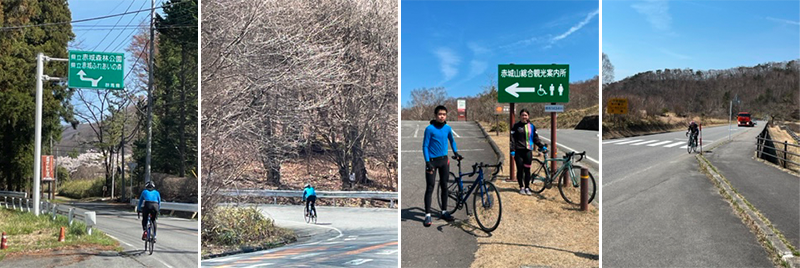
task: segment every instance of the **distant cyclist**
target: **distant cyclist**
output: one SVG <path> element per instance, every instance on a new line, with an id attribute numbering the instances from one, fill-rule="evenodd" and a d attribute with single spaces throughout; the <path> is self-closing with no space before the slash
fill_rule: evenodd
<path id="1" fill-rule="evenodd" d="M 156 220 L 158 212 L 160 209 L 161 197 L 159 192 L 155 189 L 155 185 L 153 181 L 148 181 L 145 186 L 145 190 L 143 190 L 140 196 L 138 206 L 139 210 L 144 216 L 142 220 L 142 227 L 143 231 L 142 240 L 146 240 L 146 229 L 148 218 L 148 216 L 153 218 L 153 234 L 154 240 L 157 233 L 156 224 Z"/>
<path id="2" fill-rule="evenodd" d="M 457 148 L 453 136 L 451 127 L 446 123 L 447 113 L 446 107 L 442 106 L 437 106 L 434 111 L 436 119 L 430 121 L 430 125 L 425 128 L 422 150 L 425 162 L 426 189 L 424 199 L 426 216 L 423 223 L 425 227 L 430 227 L 432 222 L 430 211 L 431 199 L 434 189 L 436 178 L 435 172 L 438 170 L 439 174 L 439 182 L 441 206 L 441 211 L 440 218 L 451 222 L 454 218 L 446 210 L 448 198 L 448 194 L 447 183 L 449 174 L 448 141 L 452 149 L 454 154 L 459 160 L 464 158 L 457 153 Z"/>
<path id="3" fill-rule="evenodd" d="M 316 197 L 315 189 L 309 184 L 308 183 L 304 185 L 303 198 L 303 202 L 305 202 L 305 207 L 306 211 L 313 211 L 314 215 L 316 215 L 315 205 Z M 310 208 L 309 210 L 309 206 L 310 204 Z M 309 216 L 311 215 L 307 215 L 305 216 Z"/>
<path id="4" fill-rule="evenodd" d="M 690 133 L 695 146 L 697 145 L 699 130 L 698 124 L 693 120 L 692 120 L 689 125 L 688 128 L 686 135 L 687 137 Z"/>
<path id="5" fill-rule="evenodd" d="M 541 151 L 546 149 L 546 145 L 540 142 L 539 138 L 536 132 L 536 128 L 529 120 L 529 111 L 523 108 L 520 112 L 520 121 L 514 124 L 510 131 L 510 140 L 512 148 L 511 154 L 514 156 L 514 160 L 517 168 L 517 181 L 520 188 L 519 193 L 525 195 L 533 195 L 529 187 L 531 176 L 530 168 L 532 163 L 534 146 L 538 146 Z"/>

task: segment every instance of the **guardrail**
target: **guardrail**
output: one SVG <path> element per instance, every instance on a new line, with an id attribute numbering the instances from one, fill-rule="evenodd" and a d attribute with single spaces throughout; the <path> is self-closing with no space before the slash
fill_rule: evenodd
<path id="1" fill-rule="evenodd" d="M 389 207 L 391 208 L 395 207 L 396 200 L 398 199 L 398 192 L 362 191 L 316 191 L 317 197 L 322 198 L 340 199 L 343 198 L 355 198 L 370 199 L 385 200 L 390 202 Z M 240 190 L 232 189 L 221 189 L 216 193 L 223 196 L 238 197 L 273 197 L 273 203 L 277 203 L 277 197 L 303 198 L 303 191 L 299 190 L 273 190 L 251 189 L 244 189 Z"/>
<path id="2" fill-rule="evenodd" d="M 51 214 L 54 221 L 57 215 L 61 215 L 67 217 L 70 226 L 73 224 L 74 220 L 79 220 L 84 222 L 86 226 L 86 231 L 90 236 L 92 233 L 92 228 L 97 224 L 96 216 L 96 212 L 60 204 L 51 203 L 47 201 L 40 201 L 41 215 Z M 24 212 L 31 212 L 32 208 L 31 204 L 34 203 L 32 199 L 5 195 L 1 194 L 3 202 L 0 206 L 9 209 L 18 210 Z"/>
<path id="3" fill-rule="evenodd" d="M 756 138 L 756 152 L 758 157 L 774 163 L 785 168 L 790 164 L 800 167 L 800 163 L 795 162 L 789 159 L 789 155 L 800 157 L 800 154 L 789 151 L 789 147 L 800 148 L 800 145 L 790 144 L 786 141 L 780 142 L 768 138 L 768 125 Z"/>
<path id="4" fill-rule="evenodd" d="M 198 211 L 198 204 L 194 203 L 187 203 L 165 202 L 161 202 L 160 210 L 171 210 L 170 216 L 176 211 L 193 212 L 192 219 L 197 215 Z M 131 199 L 130 204 L 134 207 L 134 211 L 138 211 L 138 205 L 139 199 Z"/>
<path id="5" fill-rule="evenodd" d="M 26 198 L 28 193 L 24 192 L 6 191 L 0 191 L 0 196 L 16 197 L 21 198 Z"/>

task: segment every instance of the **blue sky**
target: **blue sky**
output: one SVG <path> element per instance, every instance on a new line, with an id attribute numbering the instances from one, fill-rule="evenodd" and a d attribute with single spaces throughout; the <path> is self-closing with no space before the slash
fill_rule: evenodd
<path id="1" fill-rule="evenodd" d="M 510 63 L 523 64 L 570 64 L 570 81 L 577 81 L 590 79 L 599 74 L 599 1 L 401 1 L 401 105 L 406 108 L 410 99 L 410 90 L 418 88 L 445 87 L 450 97 L 474 96 L 481 92 L 491 82 L 497 84 L 497 65 Z"/>
<path id="2" fill-rule="evenodd" d="M 753 66 L 761 63 L 785 61 L 800 58 L 800 1 L 659 1 L 604 1 L 602 13 L 603 23 L 603 52 L 607 54 L 615 68 L 615 80 L 621 80 L 636 73 L 660 69 L 690 68 L 696 70 L 725 69 L 743 66 Z"/>

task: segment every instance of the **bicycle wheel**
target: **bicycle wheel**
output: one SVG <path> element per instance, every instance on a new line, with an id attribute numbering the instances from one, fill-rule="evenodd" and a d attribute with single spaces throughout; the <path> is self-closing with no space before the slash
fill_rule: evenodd
<path id="1" fill-rule="evenodd" d="M 572 179 L 568 179 L 567 176 L 563 176 L 559 179 L 559 183 L 558 187 L 561 195 L 564 200 L 571 204 L 580 205 L 580 179 L 581 166 L 572 166 L 572 173 L 576 177 Z M 596 187 L 595 180 L 591 172 L 589 172 L 588 187 L 588 203 L 592 202 L 596 194 Z"/>
<path id="2" fill-rule="evenodd" d="M 304 207 L 304 219 L 306 223 L 309 223 L 311 218 L 311 215 L 309 214 L 308 207 Z"/>
<path id="3" fill-rule="evenodd" d="M 448 187 L 448 199 L 446 208 L 442 211 L 447 211 L 450 215 L 454 214 L 458 207 L 458 203 L 462 192 L 458 185 L 456 177 L 451 171 L 450 175 L 450 179 L 447 183 Z M 440 186 L 437 182 L 435 192 L 432 194 L 436 196 L 439 207 L 441 209 L 443 208 L 442 203 L 440 192 Z"/>
<path id="4" fill-rule="evenodd" d="M 693 142 L 691 136 L 687 145 L 687 153 L 691 153 L 693 149 Z"/>
<path id="5" fill-rule="evenodd" d="M 150 235 L 149 230 L 150 227 L 148 225 L 147 230 L 145 233 L 144 248 L 145 252 L 147 252 L 149 247 L 148 248 L 149 243 L 149 239 Z"/>
<path id="6" fill-rule="evenodd" d="M 473 196 L 473 209 L 475 213 L 475 217 L 478 224 L 482 230 L 488 233 L 494 231 L 499 225 L 502 213 L 502 206 L 499 192 L 491 182 L 484 182 L 484 185 L 478 187 L 475 191 L 476 191 Z"/>
<path id="7" fill-rule="evenodd" d="M 543 162 L 538 159 L 533 159 L 531 167 L 531 177 L 530 186 L 531 190 L 535 193 L 541 193 L 545 189 L 547 177 L 549 177 L 547 170 L 547 168 Z"/>
<path id="8" fill-rule="evenodd" d="M 314 210 L 313 208 L 312 212 L 313 224 L 316 224 L 317 222 L 317 216 L 318 216 L 315 208 Z"/>
<path id="9" fill-rule="evenodd" d="M 152 255 L 154 247 L 155 240 L 154 239 L 155 236 L 152 231 L 153 231 L 153 224 L 151 220 L 151 224 L 148 231 L 148 239 L 147 239 L 149 243 L 149 254 Z"/>

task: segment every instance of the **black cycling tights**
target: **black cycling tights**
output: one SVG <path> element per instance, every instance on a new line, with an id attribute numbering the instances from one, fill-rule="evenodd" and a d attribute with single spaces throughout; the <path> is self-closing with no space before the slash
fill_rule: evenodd
<path id="1" fill-rule="evenodd" d="M 521 188 L 529 188 L 529 184 L 531 179 L 531 175 L 532 151 L 530 150 L 516 150 L 514 158 L 517 170 L 516 174 L 519 187 Z"/>
<path id="2" fill-rule="evenodd" d="M 316 213 L 315 206 L 316 196 L 309 196 L 306 200 L 306 210 L 307 210 L 312 211 L 315 213 Z M 309 209 L 309 204 L 310 206 L 310 210 Z"/>
<path id="3" fill-rule="evenodd" d="M 431 159 L 431 163 L 434 168 L 433 174 L 425 172 L 426 182 L 425 201 L 425 214 L 430 214 L 431 199 L 435 184 L 436 176 L 436 172 L 438 169 L 439 177 L 439 182 L 441 206 L 441 211 L 445 211 L 447 206 L 447 194 L 448 196 L 447 184 L 449 173 L 449 161 L 447 157 L 441 157 L 439 158 Z"/>
<path id="4" fill-rule="evenodd" d="M 147 224 L 148 216 L 152 217 L 153 223 L 153 233 L 157 235 L 156 226 L 156 222 L 158 211 L 158 203 L 156 202 L 149 201 L 145 201 L 142 212 L 143 217 L 142 222 L 142 227 L 144 232 L 146 229 Z"/>

